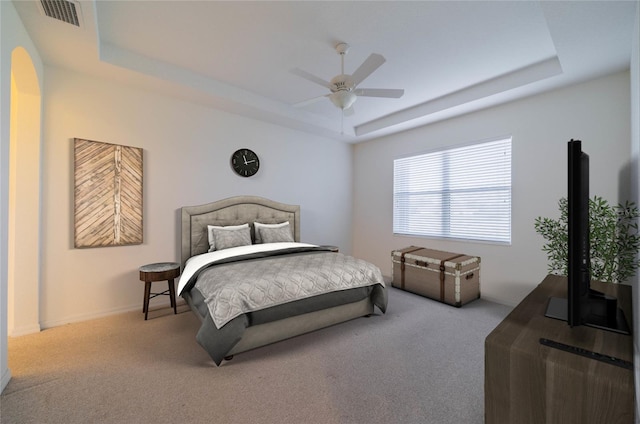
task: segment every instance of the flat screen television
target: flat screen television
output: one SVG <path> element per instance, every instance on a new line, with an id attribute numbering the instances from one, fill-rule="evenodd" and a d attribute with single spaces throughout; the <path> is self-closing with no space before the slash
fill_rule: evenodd
<path id="1" fill-rule="evenodd" d="M 582 141 L 573 139 L 568 142 L 568 251 L 567 299 L 551 297 L 547 309 L 546 316 L 567 321 L 571 327 L 585 325 L 625 334 L 629 334 L 629 327 L 621 310 L 617 305 L 617 299 L 591 289 L 589 229 L 589 157 L 582 149 Z"/>

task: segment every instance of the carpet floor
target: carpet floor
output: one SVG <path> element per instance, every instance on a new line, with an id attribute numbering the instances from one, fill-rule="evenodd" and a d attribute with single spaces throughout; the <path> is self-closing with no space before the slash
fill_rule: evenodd
<path id="1" fill-rule="evenodd" d="M 9 339 L 9 362 L 12 378 L 0 399 L 0 420 L 1 424 L 54 423 L 218 423 L 291 423 L 334 424 L 387 423 L 481 424 L 484 417 L 484 339 L 512 308 L 479 299 L 459 309 L 395 289 L 390 288 L 388 313 L 358 319 L 238 355 L 217 368 L 194 338 L 200 322 L 184 305 L 176 316 L 168 309 L 154 310 L 146 322 L 141 312 L 132 312 L 48 329 L 36 334 Z"/>

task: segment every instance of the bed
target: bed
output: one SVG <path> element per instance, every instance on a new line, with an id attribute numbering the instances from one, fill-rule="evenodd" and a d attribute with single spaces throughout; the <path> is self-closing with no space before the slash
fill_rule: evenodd
<path id="1" fill-rule="evenodd" d="M 257 196 L 238 196 L 202 205 L 181 207 L 181 259 L 182 273 L 178 286 L 178 294 L 184 298 L 201 323 L 195 338 L 217 365 L 239 353 L 360 317 L 373 315 L 375 305 L 384 314 L 387 303 L 387 292 L 379 269 L 368 262 L 337 252 L 331 247 L 300 243 L 300 206 L 281 203 Z"/>

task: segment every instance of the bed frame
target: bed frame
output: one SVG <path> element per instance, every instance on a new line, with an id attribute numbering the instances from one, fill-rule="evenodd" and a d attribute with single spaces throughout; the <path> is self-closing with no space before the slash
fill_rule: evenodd
<path id="1" fill-rule="evenodd" d="M 207 252 L 208 248 L 207 225 L 235 225 L 250 223 L 253 240 L 254 235 L 252 223 L 256 221 L 263 223 L 279 223 L 288 220 L 294 231 L 294 241 L 300 241 L 300 206 L 290 205 L 255 196 L 238 196 L 198 206 L 182 207 L 182 243 L 181 262 L 182 268 L 191 256 Z M 374 305 L 368 298 L 360 301 L 255 326 L 247 328 L 242 338 L 228 354 L 235 354 L 353 319 L 372 314 Z M 188 302 L 196 315 L 202 320 L 195 307 Z"/>

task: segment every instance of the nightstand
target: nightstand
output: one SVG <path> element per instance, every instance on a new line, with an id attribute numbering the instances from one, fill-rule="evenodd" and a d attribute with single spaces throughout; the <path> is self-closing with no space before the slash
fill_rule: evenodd
<path id="1" fill-rule="evenodd" d="M 144 265 L 139 268 L 140 280 L 145 282 L 145 286 L 143 308 L 145 315 L 145 321 L 148 317 L 149 300 L 157 296 L 166 295 L 170 296 L 170 304 L 177 315 L 174 279 L 180 276 L 180 264 L 173 262 L 163 262 Z M 168 282 L 168 290 L 157 293 L 151 293 L 151 286 L 152 282 L 166 281 Z"/>

